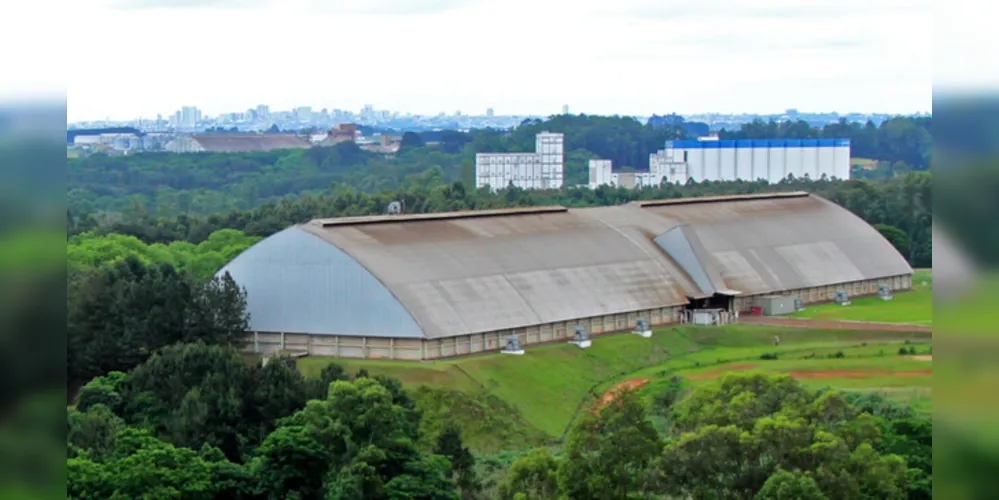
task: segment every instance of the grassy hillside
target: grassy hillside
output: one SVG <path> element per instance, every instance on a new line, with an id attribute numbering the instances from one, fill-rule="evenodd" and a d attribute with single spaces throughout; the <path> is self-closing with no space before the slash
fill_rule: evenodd
<path id="1" fill-rule="evenodd" d="M 919 270 L 914 273 L 912 290 L 895 294 L 891 301 L 884 301 L 877 297 L 867 297 L 852 299 L 850 306 L 842 306 L 835 304 L 808 305 L 806 310 L 789 315 L 789 317 L 822 320 L 839 320 L 913 324 L 918 325 L 931 325 L 933 316 L 932 297 L 932 276 L 929 270 Z"/>
<path id="2" fill-rule="evenodd" d="M 762 353 L 774 350 L 772 343 L 775 333 L 781 337 L 781 355 L 805 355 L 864 348 L 872 352 L 883 350 L 887 355 L 867 358 L 862 362 L 875 366 L 899 361 L 891 356 L 904 341 L 928 342 L 929 334 L 781 328 L 741 325 L 722 327 L 684 326 L 658 329 L 650 340 L 628 334 L 595 337 L 592 348 L 583 350 L 571 344 L 555 344 L 528 348 L 524 356 L 494 354 L 428 363 L 406 362 L 352 361 L 344 363 L 351 374 L 362 367 L 372 374 L 383 374 L 398 378 L 411 389 L 428 386 L 438 390 L 416 391 L 418 404 L 443 418 L 453 418 L 462 428 L 471 446 L 483 450 L 511 449 L 561 437 L 579 410 L 617 382 L 638 377 L 665 377 L 668 371 L 680 368 L 692 369 L 714 365 L 723 370 L 724 365 L 746 360 L 758 360 Z M 333 359 L 303 358 L 298 363 L 304 374 L 314 376 Z"/>

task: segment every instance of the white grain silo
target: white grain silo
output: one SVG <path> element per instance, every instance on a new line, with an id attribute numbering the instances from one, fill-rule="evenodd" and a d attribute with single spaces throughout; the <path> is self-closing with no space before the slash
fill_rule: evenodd
<path id="1" fill-rule="evenodd" d="M 768 179 L 770 183 L 777 183 L 786 178 L 786 167 L 785 162 L 786 140 L 769 140 L 768 171 Z"/>
<path id="2" fill-rule="evenodd" d="M 720 144 L 719 151 L 720 158 L 719 159 L 720 164 L 719 171 L 719 180 L 728 181 L 733 181 L 737 179 L 737 151 L 735 147 L 736 141 L 728 140 L 719 141 Z"/>
<path id="3" fill-rule="evenodd" d="M 835 177 L 842 180 L 846 180 L 850 179 L 851 172 L 850 151 L 850 139 L 835 139 L 835 147 L 834 145 L 835 154 L 834 167 Z"/>
<path id="4" fill-rule="evenodd" d="M 801 158 L 802 168 L 802 175 L 807 173 L 811 179 L 817 179 L 821 177 L 818 166 L 819 164 L 819 155 L 818 140 L 812 139 L 802 140 Z"/>
<path id="5" fill-rule="evenodd" d="M 743 180 L 752 181 L 756 179 L 753 176 L 753 154 L 752 141 L 744 140 L 735 141 L 736 173 L 735 178 Z"/>
<path id="6" fill-rule="evenodd" d="M 814 178 L 813 174 L 808 173 L 804 170 L 802 160 L 802 140 L 786 140 L 787 146 L 785 156 L 786 174 L 791 175 L 796 179 L 803 179 L 807 173 L 809 177 Z"/>
<path id="7" fill-rule="evenodd" d="M 819 139 L 818 144 L 818 158 L 819 156 L 817 177 L 820 178 L 823 174 L 830 178 L 835 176 L 835 139 Z"/>
<path id="8" fill-rule="evenodd" d="M 609 185 L 613 184 L 612 175 L 612 161 L 603 159 L 591 159 L 589 162 L 589 184 L 590 188 L 596 188 L 602 185 Z"/>
<path id="9" fill-rule="evenodd" d="M 750 142 L 753 152 L 753 161 L 752 182 L 760 179 L 769 181 L 770 177 L 769 172 L 769 141 L 765 140 L 751 140 Z"/>

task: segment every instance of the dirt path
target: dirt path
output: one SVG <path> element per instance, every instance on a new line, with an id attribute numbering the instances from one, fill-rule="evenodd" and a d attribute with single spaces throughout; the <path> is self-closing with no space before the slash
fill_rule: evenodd
<path id="1" fill-rule="evenodd" d="M 817 320 L 793 318 L 754 316 L 741 316 L 738 323 L 765 326 L 834 329 L 862 330 L 908 332 L 932 332 L 932 326 L 907 324 L 898 324 L 874 322 Z"/>
<path id="2" fill-rule="evenodd" d="M 932 370 L 928 370 L 887 372 L 881 371 L 841 371 L 837 370 L 821 371 L 794 371 L 789 373 L 793 378 L 800 379 L 844 378 L 867 378 L 887 376 L 921 376 L 932 375 Z M 726 372 L 714 373 L 685 375 L 686 378 L 693 379 L 715 379 Z"/>
<path id="3" fill-rule="evenodd" d="M 911 356 L 911 359 L 919 361 L 932 361 L 932 355 L 919 355 L 915 356 Z"/>
<path id="4" fill-rule="evenodd" d="M 613 401 L 622 390 L 628 389 L 635 390 L 640 388 L 647 384 L 650 380 L 649 378 L 638 378 L 625 381 L 616 385 L 603 393 L 595 408 L 601 408 Z"/>

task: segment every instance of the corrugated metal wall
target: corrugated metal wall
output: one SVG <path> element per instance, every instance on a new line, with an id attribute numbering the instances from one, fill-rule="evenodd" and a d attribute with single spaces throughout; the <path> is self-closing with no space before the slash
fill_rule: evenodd
<path id="1" fill-rule="evenodd" d="M 684 307 L 666 307 L 613 315 L 584 318 L 578 320 L 529 326 L 525 328 L 426 340 L 409 338 L 384 338 L 256 332 L 252 334 L 247 350 L 267 354 L 284 350 L 300 352 L 304 351 L 316 356 L 362 359 L 409 360 L 433 360 L 500 350 L 510 335 L 516 335 L 522 344 L 526 346 L 558 341 L 566 341 L 574 335 L 576 325 L 581 325 L 592 335 L 631 331 L 638 317 L 643 317 L 654 327 L 679 323 Z M 880 284 L 887 284 L 892 291 L 912 289 L 912 275 L 902 275 L 876 280 L 869 280 L 798 290 L 784 291 L 782 295 L 798 295 L 806 304 L 832 301 L 838 289 L 846 290 L 851 297 L 875 295 Z M 735 298 L 735 309 L 741 312 L 748 312 L 759 295 Z"/>

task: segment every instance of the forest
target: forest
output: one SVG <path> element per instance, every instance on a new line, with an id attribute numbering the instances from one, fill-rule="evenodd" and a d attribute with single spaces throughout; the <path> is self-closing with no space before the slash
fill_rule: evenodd
<path id="1" fill-rule="evenodd" d="M 606 405 L 583 413 L 562 440 L 535 442 L 527 448 L 474 449 L 447 412 L 458 403 L 489 418 L 494 403 L 429 387 L 407 391 L 397 379 L 329 364 L 317 376 L 305 376 L 290 358 L 249 359 L 242 354 L 248 321 L 245 292 L 217 268 L 256 242 L 288 226 L 315 218 L 383 213 L 389 201 L 403 200 L 409 213 L 558 204 L 575 207 L 609 205 L 644 199 L 805 190 L 835 201 L 876 227 L 916 267 L 931 266 L 932 176 L 919 148 L 929 121 L 904 124 L 803 130 L 792 125 L 749 124 L 740 133 L 790 137 L 800 134 L 875 137 L 870 158 L 906 162 L 913 170 L 880 179 L 707 183 L 636 190 L 569 187 L 555 191 L 474 190 L 467 179 L 474 151 L 531 150 L 535 131 L 564 131 L 577 177 L 587 158 L 600 156 L 640 168 L 648 150 L 687 133 L 681 125 L 648 126 L 617 117 L 557 117 L 549 122 L 528 122 L 508 136 L 497 131 L 443 132 L 432 143 L 411 135 L 396 159 L 370 155 L 349 142 L 332 148 L 247 154 L 145 155 L 71 160 L 67 222 L 67 365 L 71 398 L 67 408 L 68 498 L 384 499 L 614 499 L 637 498 L 778 499 L 931 498 L 932 420 L 906 405 L 874 395 L 809 388 L 787 377 L 756 374 L 728 375 L 711 384 L 692 386 L 679 379 L 656 389 L 651 401 L 627 391 Z"/>
<path id="2" fill-rule="evenodd" d="M 72 273 L 68 299 L 68 366 L 74 397 L 67 411 L 67 498 L 396 499 L 714 498 L 719 499 L 924 499 L 932 494 L 932 421 L 929 415 L 876 394 L 809 389 L 785 374 L 731 373 L 707 385 L 690 386 L 677 376 L 657 388 L 647 400 L 630 391 L 620 393 L 608 404 L 583 411 L 564 438 L 544 441 L 528 449 L 492 451 L 471 449 L 464 441 L 462 427 L 447 417 L 458 400 L 446 390 L 426 386 L 413 393 L 392 377 L 347 372 L 341 364 L 327 363 L 317 376 L 305 377 L 290 357 L 248 360 L 242 353 L 248 319 L 244 293 L 225 275 L 204 280 L 164 263 L 143 263 L 136 255 Z M 490 407 L 482 401 L 471 400 L 481 413 Z"/>
<path id="3" fill-rule="evenodd" d="M 693 138 L 684 123 L 675 121 L 644 126 L 633 118 L 560 115 L 547 120 L 528 120 L 510 133 L 496 130 L 450 131 L 424 134 L 427 139 L 408 133 L 400 153 L 390 158 L 362 150 L 351 141 L 330 147 L 245 153 L 205 153 L 189 154 L 145 153 L 123 157 L 96 155 L 68 160 L 68 203 L 71 210 L 83 213 L 118 212 L 129 208 L 133 202 L 141 203 L 152 214 L 162 216 L 205 214 L 252 209 L 266 202 L 276 202 L 284 197 L 327 192 L 334 185 L 344 185 L 368 194 L 405 188 L 408 177 L 438 167 L 444 183 L 460 181 L 466 186 L 474 186 L 474 157 L 477 152 L 533 152 L 536 133 L 545 130 L 566 134 L 566 185 L 587 184 L 589 159 L 597 158 L 611 159 L 618 169 L 648 170 L 648 155 L 662 148 L 665 140 Z M 805 138 L 834 137 L 851 138 L 854 157 L 880 161 L 893 166 L 887 174 L 928 170 L 931 156 L 930 119 L 898 117 L 879 125 L 838 122 L 819 129 L 802 122 L 752 122 L 735 131 L 721 131 L 721 138 Z M 858 169 L 857 178 L 876 174 Z"/>

